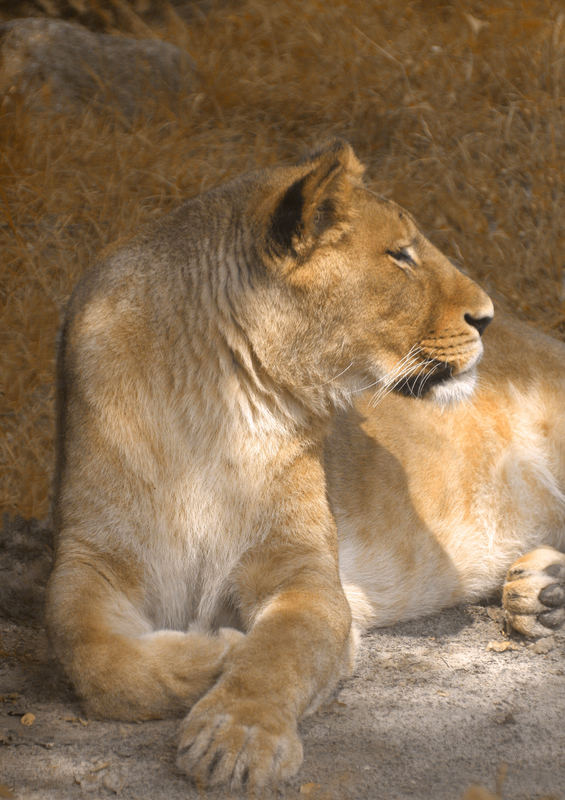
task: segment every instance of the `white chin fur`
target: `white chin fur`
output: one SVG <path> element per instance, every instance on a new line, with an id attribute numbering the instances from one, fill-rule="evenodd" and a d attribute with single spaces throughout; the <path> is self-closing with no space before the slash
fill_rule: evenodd
<path id="1" fill-rule="evenodd" d="M 469 399 L 474 392 L 477 382 L 477 377 L 476 370 L 472 369 L 464 373 L 435 386 L 431 388 L 428 394 L 428 398 L 437 404 L 443 407 L 463 402 Z"/>

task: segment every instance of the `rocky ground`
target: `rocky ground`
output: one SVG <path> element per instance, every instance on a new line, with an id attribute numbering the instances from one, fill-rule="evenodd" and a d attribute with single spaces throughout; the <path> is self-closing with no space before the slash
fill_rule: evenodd
<path id="1" fill-rule="evenodd" d="M 364 639 L 354 675 L 325 707 L 302 723 L 305 760 L 299 775 L 277 793 L 279 798 L 319 800 L 460 800 L 563 800 L 565 796 L 565 637 L 561 632 L 532 644 L 504 637 L 498 606 L 465 606 L 393 628 L 374 632 Z M 175 769 L 174 757 L 178 721 L 172 720 L 136 724 L 87 720 L 71 689 L 51 657 L 41 618 L 42 595 L 50 559 L 49 531 L 38 523 L 6 519 L 0 542 L 0 796 L 29 800 L 118 797 L 127 800 L 226 798 L 226 792 L 202 793 Z"/>

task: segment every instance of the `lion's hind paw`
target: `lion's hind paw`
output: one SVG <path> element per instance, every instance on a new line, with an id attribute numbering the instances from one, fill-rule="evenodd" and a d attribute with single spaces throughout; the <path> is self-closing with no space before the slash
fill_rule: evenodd
<path id="1" fill-rule="evenodd" d="M 514 562 L 507 574 L 503 590 L 503 603 L 506 620 L 510 627 L 529 637 L 537 637 L 546 636 L 565 622 L 565 554 L 551 547 L 545 546 L 531 551 Z"/>

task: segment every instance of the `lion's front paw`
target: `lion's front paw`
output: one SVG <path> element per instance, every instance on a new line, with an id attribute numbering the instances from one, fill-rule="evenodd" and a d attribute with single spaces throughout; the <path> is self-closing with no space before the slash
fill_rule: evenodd
<path id="1" fill-rule="evenodd" d="M 506 619 L 510 626 L 524 635 L 532 637 L 546 636 L 553 630 L 560 627 L 565 621 L 565 555 L 551 547 L 540 547 L 519 558 L 508 571 L 503 590 L 503 603 Z"/>
<path id="2" fill-rule="evenodd" d="M 239 646 L 245 640 L 245 634 L 234 628 L 229 628 L 225 627 L 218 630 L 217 635 L 219 639 L 225 642 L 226 646 L 226 652 L 231 652 L 234 648 Z"/>
<path id="3" fill-rule="evenodd" d="M 183 722 L 177 759 L 177 766 L 195 780 L 198 786 L 207 787 L 225 783 L 234 791 L 245 788 L 251 793 L 290 777 L 297 772 L 302 761 L 302 746 L 294 725 L 274 708 L 255 700 L 235 698 L 220 687 L 216 687 L 198 703 Z"/>

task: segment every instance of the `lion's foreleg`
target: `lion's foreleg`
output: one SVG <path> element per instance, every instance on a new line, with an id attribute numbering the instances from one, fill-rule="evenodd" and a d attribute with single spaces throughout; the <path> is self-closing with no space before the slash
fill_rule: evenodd
<path id="1" fill-rule="evenodd" d="M 235 648 L 218 683 L 198 702 L 183 724 L 177 765 L 206 786 L 226 782 L 234 789 L 247 784 L 252 790 L 288 777 L 297 772 L 302 760 L 302 747 L 297 732 L 297 723 L 300 716 L 319 702 L 351 667 L 350 611 L 334 567 L 328 569 L 328 557 L 318 558 L 306 555 L 288 554 L 287 569 L 284 565 L 284 554 L 278 552 L 275 564 L 268 559 L 258 559 L 239 575 L 244 615 L 251 619 L 251 630 Z M 291 574 L 293 562 L 302 566 Z M 267 576 L 272 589 L 267 594 Z M 254 593 L 256 600 L 252 605 L 249 598 Z"/>
<path id="2" fill-rule="evenodd" d="M 221 631 L 216 637 L 198 632 L 184 632 L 172 630 L 154 630 L 136 602 L 135 589 L 130 586 L 120 585 L 114 572 L 100 559 L 97 563 L 90 557 L 59 560 L 53 572 L 48 589 L 47 618 L 50 637 L 56 653 L 89 713 L 99 717 L 133 720 L 163 717 L 183 713 L 211 687 L 220 674 L 226 657 L 232 646 L 243 635 L 230 629 Z"/>

